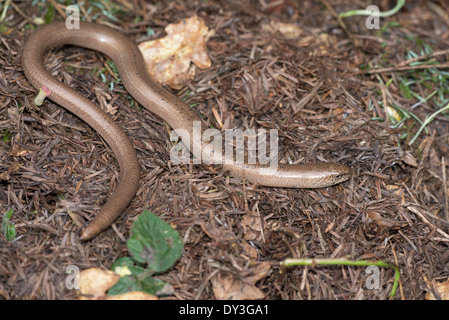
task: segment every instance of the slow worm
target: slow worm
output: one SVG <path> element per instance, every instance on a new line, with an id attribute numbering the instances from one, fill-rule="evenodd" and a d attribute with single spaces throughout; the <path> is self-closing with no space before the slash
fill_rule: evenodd
<path id="1" fill-rule="evenodd" d="M 115 62 L 123 84 L 129 93 L 143 106 L 167 122 L 172 129 L 184 129 L 192 140 L 193 134 L 193 121 L 202 121 L 196 112 L 176 96 L 171 94 L 155 82 L 148 73 L 141 53 L 136 44 L 129 38 L 109 28 L 96 24 L 81 22 L 79 29 L 67 29 L 64 22 L 59 22 L 40 27 L 28 37 L 24 45 L 22 57 L 22 67 L 27 78 L 36 89 L 46 87 L 50 92 L 48 98 L 76 115 L 96 130 L 111 148 L 118 161 L 120 169 L 120 180 L 115 191 L 88 226 L 81 230 L 80 238 L 84 240 L 91 239 L 110 226 L 124 210 L 135 196 L 139 185 L 140 175 L 139 163 L 131 141 L 124 132 L 108 115 L 89 100 L 53 77 L 44 67 L 44 54 L 52 48 L 65 45 L 73 45 L 99 51 L 108 56 Z M 231 175 L 264 186 L 295 188 L 320 188 L 334 185 L 349 179 L 353 172 L 348 166 L 337 163 L 295 164 L 279 164 L 277 169 L 262 165 L 238 164 L 234 162 L 223 165 L 223 170 L 230 171 Z M 192 147 L 190 151 L 195 157 L 204 159 L 206 152 L 210 146 L 207 142 L 201 142 L 197 148 L 190 139 Z"/>

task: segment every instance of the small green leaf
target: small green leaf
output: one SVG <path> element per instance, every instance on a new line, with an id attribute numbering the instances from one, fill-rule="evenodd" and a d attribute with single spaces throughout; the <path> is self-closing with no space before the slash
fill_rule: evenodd
<path id="1" fill-rule="evenodd" d="M 165 222 L 148 210 L 144 210 L 134 223 L 131 232 L 131 236 L 127 242 L 128 249 L 131 253 L 136 261 L 142 263 L 147 263 L 149 269 L 156 273 L 161 273 L 169 269 L 180 257 L 183 249 L 183 245 L 178 232 L 172 228 L 169 224 Z"/>
<path id="2" fill-rule="evenodd" d="M 118 259 L 112 264 L 111 269 L 113 272 L 115 268 L 119 267 L 130 266 L 134 266 L 136 263 L 136 261 L 130 257 L 123 257 Z"/>
<path id="3" fill-rule="evenodd" d="M 7 128 L 6 130 L 2 131 L 2 138 L 1 138 L 3 142 L 9 142 L 11 139 L 12 135 Z"/>
<path id="4" fill-rule="evenodd" d="M 5 237 L 7 241 L 11 241 L 15 238 L 16 234 L 16 230 L 15 227 L 10 221 L 13 211 L 13 209 L 9 208 L 5 213 L 2 220 L 1 230 Z"/>
<path id="5" fill-rule="evenodd" d="M 143 279 L 139 281 L 138 277 L 132 276 L 123 276 L 113 287 L 108 290 L 108 295 L 116 295 L 136 291 L 141 291 L 149 294 L 158 295 L 163 295 L 160 293 L 165 293 L 170 294 L 172 290 L 165 290 L 166 286 L 171 287 L 170 285 L 159 279 L 150 276 Z"/>
<path id="6" fill-rule="evenodd" d="M 11 218 L 13 211 L 13 210 L 14 209 L 10 208 L 5 212 L 4 217 L 4 218 L 9 219 Z"/>
<path id="7" fill-rule="evenodd" d="M 178 232 L 165 222 L 148 210 L 144 210 L 134 223 L 131 232 L 131 237 L 128 239 L 127 246 L 133 257 L 123 257 L 114 262 L 110 269 L 120 275 L 120 279 L 112 288 L 108 290 L 108 294 L 115 295 L 135 291 L 141 291 L 155 295 L 167 295 L 172 294 L 174 290 L 171 285 L 159 279 L 153 277 L 154 274 L 163 272 L 170 268 L 180 257 L 183 249 L 183 245 Z"/>

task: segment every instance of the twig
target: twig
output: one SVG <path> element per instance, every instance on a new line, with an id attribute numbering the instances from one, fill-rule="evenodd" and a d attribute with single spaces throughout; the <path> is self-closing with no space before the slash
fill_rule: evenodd
<path id="1" fill-rule="evenodd" d="M 444 55 L 449 53 L 449 49 L 445 49 L 447 50 L 441 50 L 437 51 L 427 54 L 415 57 L 398 64 L 399 67 L 401 67 L 417 61 L 424 60 L 430 58 L 436 57 L 437 56 Z"/>
<path id="2" fill-rule="evenodd" d="M 11 2 L 10 4 L 14 9 L 17 12 L 27 21 L 30 23 L 35 24 L 33 25 L 38 25 L 34 20 L 29 18 L 29 16 L 24 13 L 14 2 Z"/>
<path id="3" fill-rule="evenodd" d="M 347 28 L 344 22 L 339 16 L 339 15 L 328 2 L 327 0 L 321 0 L 321 1 L 325 6 L 338 21 L 340 25 L 347 35 L 351 38 L 353 37 L 352 35 Z"/>
<path id="4" fill-rule="evenodd" d="M 390 297 L 393 298 L 396 292 L 399 283 L 400 275 L 400 271 L 398 267 L 394 265 L 387 263 L 383 261 L 359 260 L 351 260 L 344 258 L 337 259 L 287 259 L 281 262 L 281 267 L 286 268 L 288 267 L 301 265 L 304 266 L 311 266 L 313 267 L 317 265 L 339 265 L 362 266 L 372 266 L 393 268 L 395 271 L 395 277 L 392 289 L 390 293 Z"/>
<path id="5" fill-rule="evenodd" d="M 430 64 L 411 66 L 398 66 L 385 68 L 381 68 L 369 70 L 361 70 L 355 73 L 358 74 L 372 74 L 399 71 L 416 70 L 434 68 L 439 68 L 437 69 L 445 68 L 449 68 L 449 63 L 444 63 L 442 64 Z"/>
<path id="6" fill-rule="evenodd" d="M 56 10 L 62 17 L 67 18 L 67 16 L 65 12 L 60 8 L 60 4 L 56 3 L 56 1 L 54 0 L 50 0 L 50 2 L 51 2 L 53 6 Z"/>
<path id="7" fill-rule="evenodd" d="M 438 5 L 429 1 L 430 2 L 427 2 L 428 7 L 443 20 L 444 23 L 449 26 L 449 16 L 444 9 L 443 9 Z"/>

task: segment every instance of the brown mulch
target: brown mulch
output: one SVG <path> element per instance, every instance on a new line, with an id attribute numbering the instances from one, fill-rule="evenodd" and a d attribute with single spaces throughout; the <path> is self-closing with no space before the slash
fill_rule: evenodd
<path id="1" fill-rule="evenodd" d="M 316 190 L 271 188 L 248 184 L 230 177 L 217 166 L 201 165 L 171 165 L 169 130 L 164 121 L 139 107 L 117 82 L 111 91 L 109 83 L 115 79 L 105 68 L 105 58 L 96 52 L 72 47 L 55 50 L 47 56 L 47 66 L 55 77 L 75 88 L 97 104 L 104 100 L 119 108 L 114 117 L 133 141 L 141 164 L 141 186 L 136 197 L 112 227 L 90 242 L 79 242 L 79 228 L 93 218 L 119 179 L 118 165 L 111 150 L 93 130 L 71 113 L 49 101 L 39 108 L 31 103 L 36 91 L 23 75 L 20 60 L 23 41 L 34 28 L 32 18 L 45 16 L 51 0 L 42 7 L 30 5 L 31 1 L 15 1 L 3 23 L 4 29 L 0 36 L 0 215 L 10 208 L 14 210 L 11 220 L 17 231 L 16 240 L 9 242 L 0 234 L 0 299 L 70 299 L 76 297 L 76 291 L 66 288 L 67 266 L 109 268 L 117 258 L 128 255 L 126 242 L 131 224 L 143 209 L 149 209 L 178 230 L 184 243 L 183 257 L 161 278 L 174 286 L 175 294 L 165 299 L 217 299 L 213 284 L 230 278 L 238 281 L 260 276 L 262 265 L 269 264 L 270 268 L 254 285 L 267 299 L 388 299 L 395 275 L 392 269 L 380 268 L 380 288 L 371 290 L 365 283 L 369 275 L 365 267 L 339 266 L 292 268 L 280 273 L 279 263 L 286 258 L 340 258 L 380 260 L 399 265 L 402 281 L 394 299 L 423 299 L 428 289 L 425 279 L 441 282 L 449 278 L 448 200 L 444 158 L 449 148 L 447 119 L 441 113 L 413 145 L 406 144 L 420 126 L 411 119 L 396 129 L 387 119 L 382 102 L 395 103 L 406 110 L 417 101 L 401 96 L 397 80 L 408 73 L 391 71 L 377 74 L 361 74 L 362 66 L 392 67 L 404 61 L 407 50 L 419 51 L 416 36 L 436 50 L 445 50 L 449 41 L 448 21 L 424 1 L 410 1 L 397 15 L 381 20 L 382 26 L 394 21 L 401 23 L 382 32 L 366 29 L 363 17 L 347 18 L 343 29 L 331 11 L 340 12 L 367 6 L 369 1 L 176 1 L 169 4 L 145 5 L 143 1 L 121 1 L 123 11 L 114 15 L 121 21 L 115 22 L 99 14 L 95 21 L 112 23 L 138 42 L 163 36 L 165 26 L 197 13 L 215 33 L 207 43 L 213 66 L 198 72 L 194 80 L 176 94 L 186 98 L 211 126 L 219 128 L 217 116 L 231 127 L 279 129 L 282 162 L 339 161 L 354 168 L 354 178 L 338 186 Z M 299 27 L 300 37 L 292 38 L 268 32 L 263 26 L 271 22 L 293 23 Z M 422 119 L 436 110 L 436 104 L 427 102 L 412 110 Z M 433 89 L 417 84 L 415 90 L 426 97 Z M 390 8 L 390 1 L 374 1 L 384 10 Z M 54 20 L 61 20 L 64 7 L 59 5 Z M 449 6 L 441 0 L 436 2 L 446 13 Z M 441 62 L 447 61 L 447 54 L 436 58 Z M 104 69 L 105 83 L 97 74 Z M 147 28 L 151 28 L 155 34 L 147 36 Z M 392 79 L 390 86 L 380 85 Z"/>

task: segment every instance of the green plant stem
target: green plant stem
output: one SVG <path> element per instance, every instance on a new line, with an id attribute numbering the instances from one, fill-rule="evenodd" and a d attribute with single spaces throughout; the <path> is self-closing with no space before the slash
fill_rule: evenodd
<path id="1" fill-rule="evenodd" d="M 369 10 L 353 10 L 345 12 L 339 14 L 339 19 L 352 16 L 356 15 L 371 16 L 371 15 L 381 17 L 387 17 L 395 14 L 404 6 L 406 1 L 404 0 L 398 0 L 396 6 L 390 10 L 383 12 L 379 12 L 379 13 Z"/>
<path id="2" fill-rule="evenodd" d="M 420 128 L 413 138 L 410 140 L 408 144 L 411 145 L 413 144 L 420 134 L 422 130 L 424 130 L 427 125 L 440 113 L 449 109 L 449 104 L 444 107 L 433 113 L 432 115 L 428 116 L 422 124 Z"/>
<path id="3" fill-rule="evenodd" d="M 383 261 L 359 260 L 351 260 L 344 258 L 337 259 L 287 259 L 281 262 L 281 266 L 285 268 L 299 265 L 306 266 L 327 265 L 339 265 L 362 266 L 372 266 L 393 268 L 395 271 L 395 278 L 392 289 L 390 293 L 390 297 L 393 298 L 396 292 L 399 283 L 400 275 L 400 271 L 398 267 L 394 265 L 387 263 Z"/>

